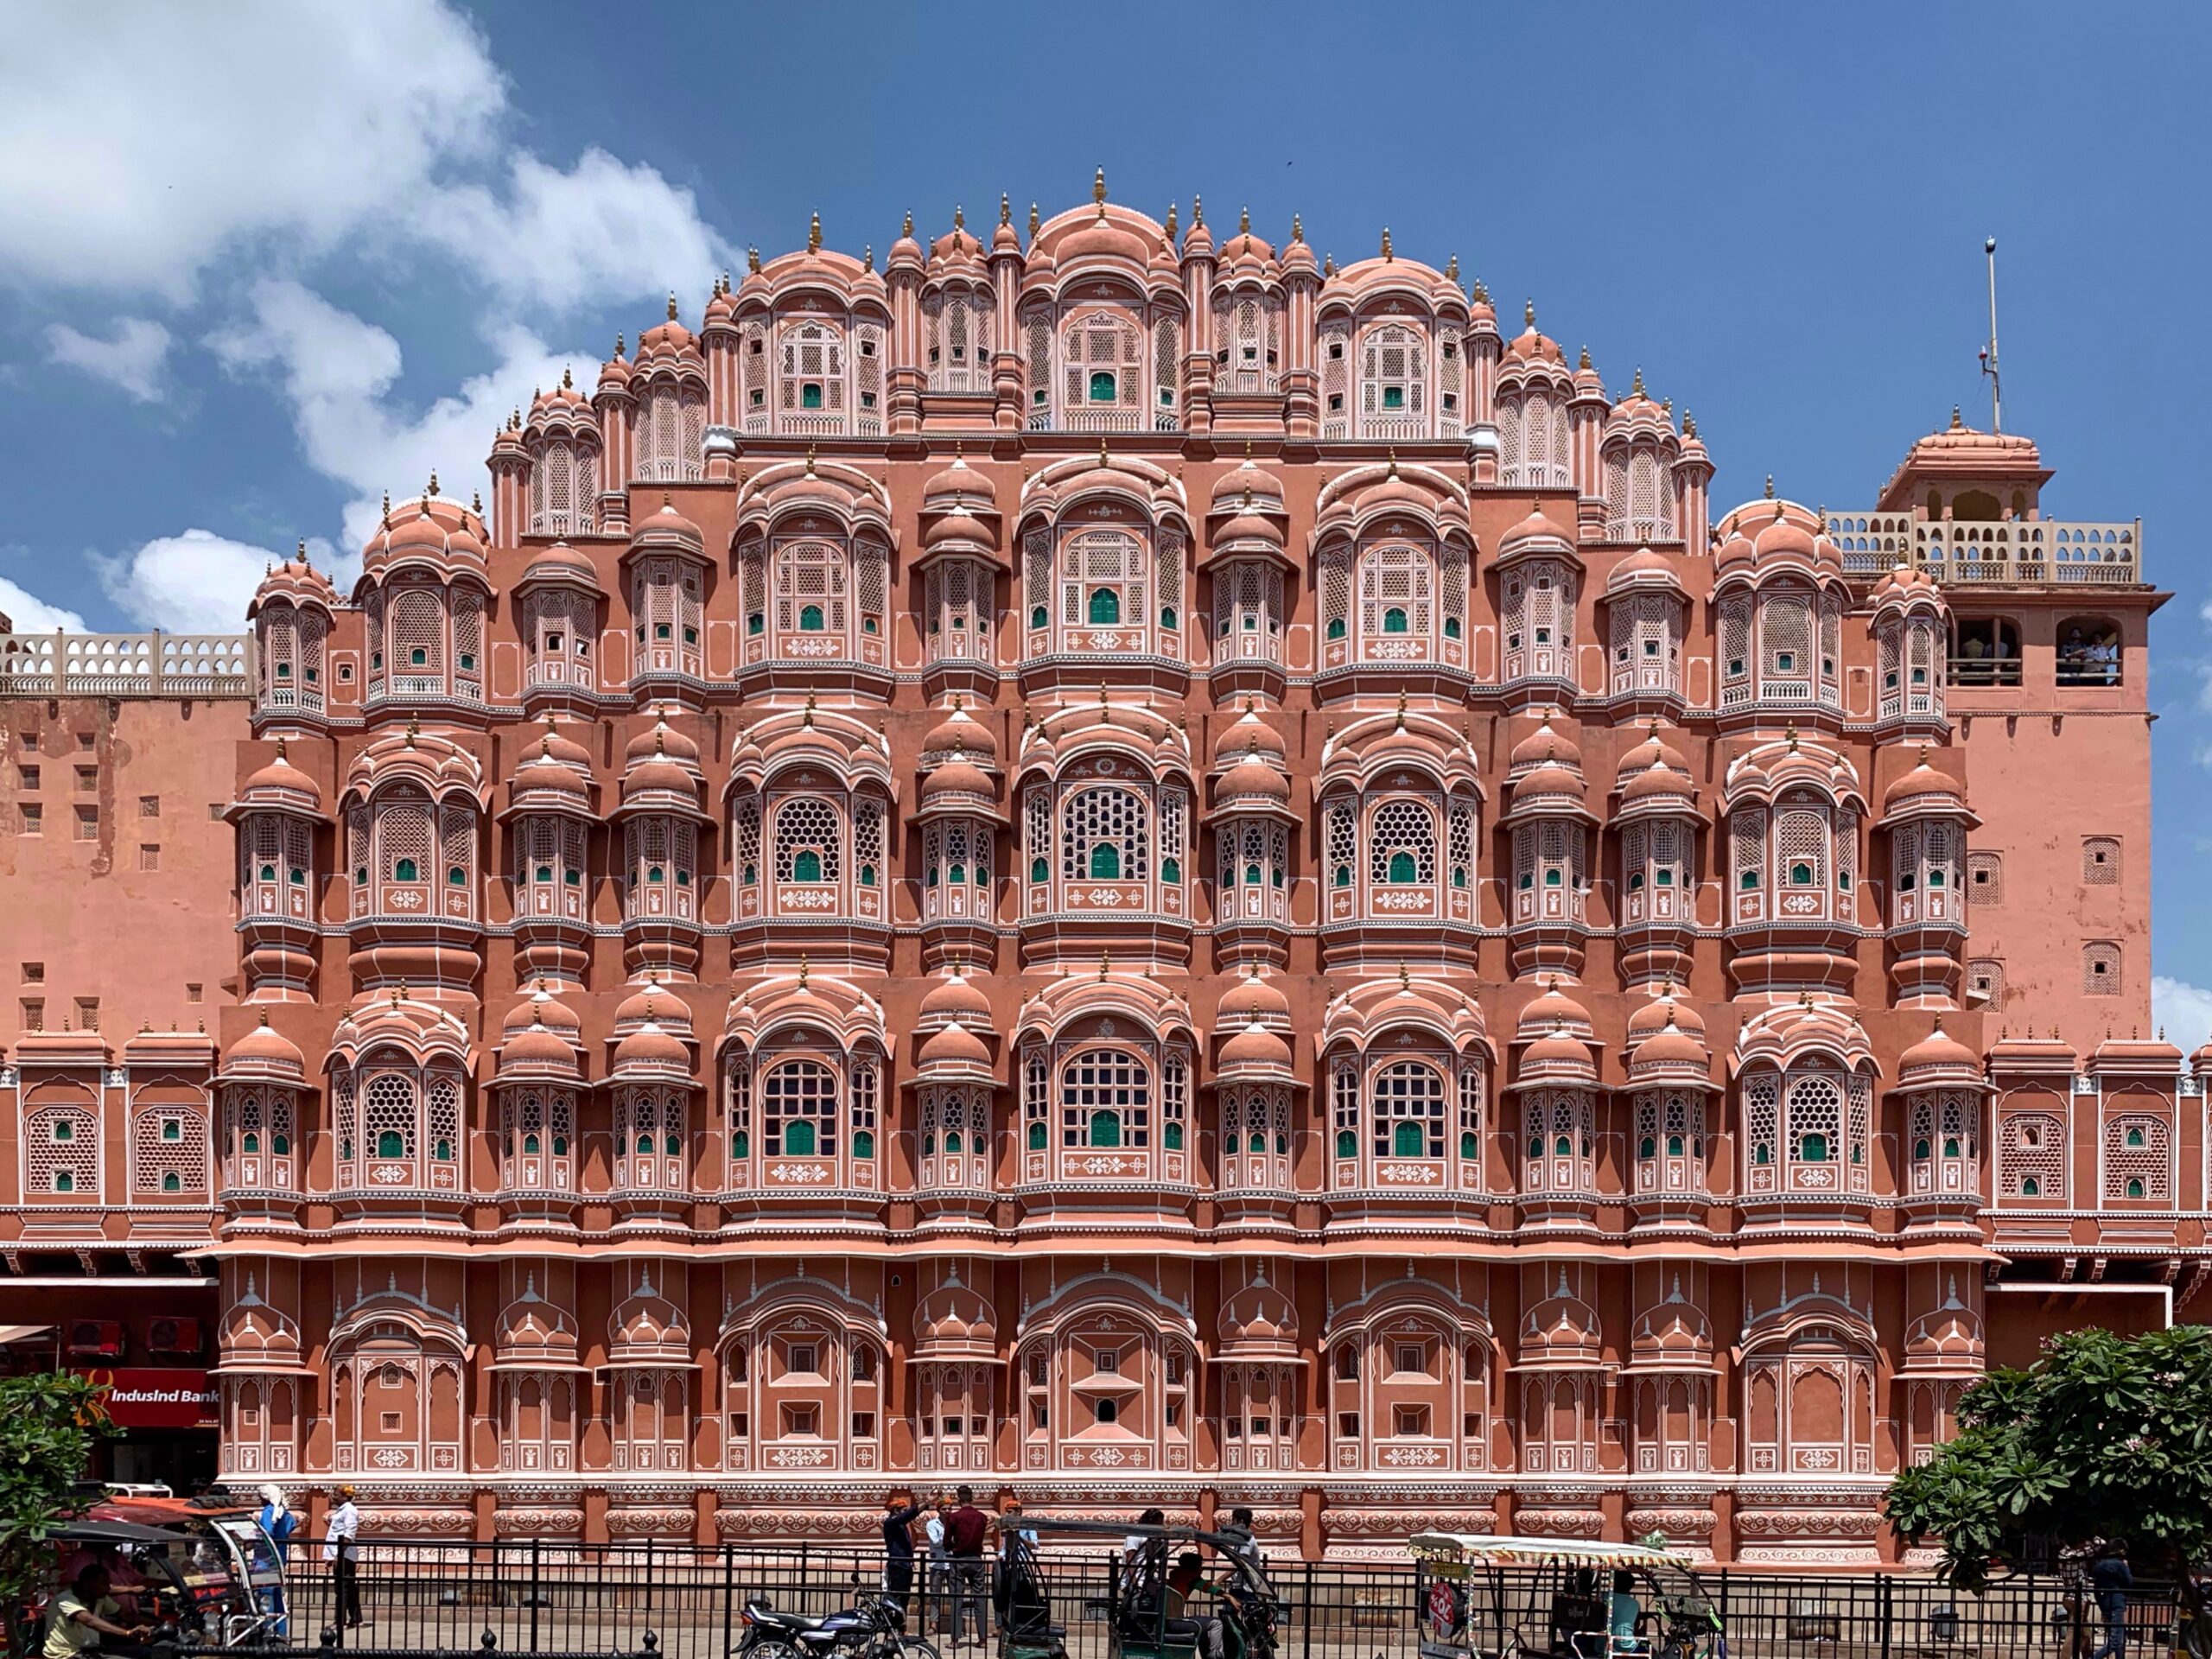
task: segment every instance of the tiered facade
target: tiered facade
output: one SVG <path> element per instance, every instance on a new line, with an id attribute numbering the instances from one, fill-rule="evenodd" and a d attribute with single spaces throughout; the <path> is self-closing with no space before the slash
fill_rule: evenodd
<path id="1" fill-rule="evenodd" d="M 10 1052 L 10 1267 L 88 1279 L 84 1309 L 155 1263 L 207 1262 L 226 1476 L 359 1486 L 373 1526 L 448 1537 L 861 1537 L 887 1489 L 970 1481 L 1060 1513 L 1253 1507 L 1274 1547 L 1375 1554 L 1420 1528 L 1673 1539 L 1725 1560 L 1833 1564 L 1891 1557 L 1877 1495 L 1947 1431 L 1961 1390 L 2061 1323 L 2157 1319 L 2203 1280 L 2203 1073 L 2148 1033 L 2146 618 L 2135 529 L 2047 520 L 2033 444 L 1954 427 L 1920 442 L 1867 512 L 1814 512 L 1772 493 L 1716 514 L 1694 423 L 1497 318 L 1481 286 L 1383 251 L 1351 266 L 1116 207 L 1096 200 L 1044 223 L 896 241 L 883 268 L 810 245 L 717 283 L 696 332 L 670 314 L 582 388 L 565 378 L 497 435 L 488 514 L 435 493 L 390 505 L 350 594 L 300 559 L 271 573 L 252 606 L 251 726 L 212 834 L 234 837 L 234 880 L 194 880 L 169 925 L 234 958 L 211 1028 L 113 1037 L 29 1016 Z M 36 639 L 6 642 L 16 756 L 128 747 Z M 163 967 L 89 964 L 56 939 L 47 954 L 113 975 L 106 1029 L 175 1018 Z M 167 754 L 213 741 L 169 716 Z"/>

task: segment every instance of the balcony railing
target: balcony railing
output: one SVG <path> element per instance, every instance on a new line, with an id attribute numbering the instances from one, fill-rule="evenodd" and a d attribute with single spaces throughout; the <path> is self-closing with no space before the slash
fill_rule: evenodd
<path id="1" fill-rule="evenodd" d="M 1924 520 L 1907 513 L 1833 511 L 1827 515 L 1827 530 L 1851 575 L 1872 581 L 1901 563 L 1910 563 L 1945 585 L 2040 584 L 2099 587 L 2134 585 L 2141 582 L 2140 521 L 2104 522 L 2023 519 L 1988 521 Z"/>
<path id="2" fill-rule="evenodd" d="M 93 696 L 119 697 L 245 697 L 252 694 L 251 637 L 245 633 L 209 636 L 172 635 L 156 630 L 133 634 L 0 633 L 0 696 Z"/>

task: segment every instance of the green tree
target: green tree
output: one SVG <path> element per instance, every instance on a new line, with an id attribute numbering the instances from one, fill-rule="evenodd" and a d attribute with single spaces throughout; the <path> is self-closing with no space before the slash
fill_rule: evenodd
<path id="1" fill-rule="evenodd" d="M 103 1403 L 104 1388 L 75 1375 L 44 1374 L 0 1379 L 0 1606 L 12 1608 L 44 1589 L 52 1565 L 49 1535 L 72 1513 L 79 1483 L 86 1478 L 94 1445 L 114 1431 Z M 7 1620 L 11 1649 L 17 1636 L 12 1618 Z"/>
<path id="2" fill-rule="evenodd" d="M 2118 1548 L 2145 1575 L 2181 1581 L 2212 1544 L 2212 1327 L 2183 1326 L 2130 1338 L 2093 1328 L 2061 1335 L 2028 1369 L 1994 1370 L 1965 1393 L 1958 1410 L 1959 1431 L 1928 1463 L 1899 1474 L 1888 1491 L 1889 1519 L 1909 1541 L 1940 1535 L 1944 1577 L 1960 1587 L 1979 1591 L 2026 1535 L 2049 1537 L 2069 1557 Z"/>

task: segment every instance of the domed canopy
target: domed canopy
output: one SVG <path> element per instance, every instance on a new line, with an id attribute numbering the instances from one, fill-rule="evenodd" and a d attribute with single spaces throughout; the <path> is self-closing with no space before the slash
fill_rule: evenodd
<path id="1" fill-rule="evenodd" d="M 966 1360 L 995 1361 L 997 1357 L 995 1325 L 988 1298 L 960 1281 L 956 1268 L 946 1281 L 924 1296 L 914 1311 L 917 1360 Z"/>
<path id="2" fill-rule="evenodd" d="M 285 738 L 278 737 L 271 761 L 251 774 L 240 792 L 238 806 L 268 808 L 321 818 L 325 816 L 321 787 L 308 773 L 289 764 Z"/>
<path id="3" fill-rule="evenodd" d="M 1745 504 L 1731 512 L 1720 525 L 1721 546 L 1715 560 L 1716 575 L 1755 580 L 1774 571 L 1789 571 L 1823 584 L 1841 580 L 1844 573 L 1841 556 L 1827 536 L 1825 518 L 1798 503 L 1770 498 Z"/>
<path id="4" fill-rule="evenodd" d="M 1565 558 L 1580 563 L 1579 555 L 1575 551 L 1573 534 L 1546 515 L 1541 504 L 1533 505 L 1529 513 L 1506 531 L 1499 541 L 1497 563 L 1505 565 L 1523 558 L 1542 556 Z"/>
<path id="5" fill-rule="evenodd" d="M 609 1075 L 616 1082 L 656 1080 L 690 1084 L 694 1081 L 690 1051 L 683 1042 L 656 1023 L 647 1023 L 616 1043 Z"/>
<path id="6" fill-rule="evenodd" d="M 626 559 L 645 551 L 673 552 L 697 558 L 704 558 L 704 537 L 698 525 L 675 509 L 671 493 L 664 492 L 659 510 L 647 512 L 634 526 Z"/>
<path id="7" fill-rule="evenodd" d="M 1245 976 L 1236 980 L 1221 996 L 1216 1007 L 1214 1029 L 1241 1031 L 1256 1023 L 1265 1029 L 1285 1031 L 1291 1029 L 1291 1012 L 1287 996 L 1269 980 L 1262 976 L 1257 963 L 1251 963 Z"/>
<path id="8" fill-rule="evenodd" d="M 1267 1280 L 1264 1263 L 1257 1265 L 1253 1281 L 1224 1299 L 1217 1320 L 1218 1355 L 1224 1359 L 1296 1359 L 1299 1352 L 1299 1325 L 1295 1307 L 1287 1294 Z"/>
<path id="9" fill-rule="evenodd" d="M 959 509 L 974 515 L 995 514 L 997 511 L 996 486 L 981 469 L 969 466 L 958 450 L 949 466 L 931 475 L 924 486 L 921 509 L 925 512 L 950 512 Z"/>
<path id="10" fill-rule="evenodd" d="M 956 692 L 946 716 L 929 730 L 923 741 L 919 760 L 923 767 L 933 766 L 957 758 L 988 770 L 995 768 L 998 758 L 996 741 L 987 726 L 968 713 L 963 697 Z"/>
<path id="11" fill-rule="evenodd" d="M 671 1300 L 657 1293 L 649 1275 L 641 1277 L 634 1289 L 620 1302 L 612 1313 L 607 1363 L 615 1366 L 689 1365 L 692 1361 L 690 1332 L 685 1318 Z"/>
<path id="12" fill-rule="evenodd" d="M 1548 979 L 1542 991 L 1524 1005 L 1516 1022 L 1516 1043 L 1531 1042 L 1545 1036 L 1562 1033 L 1585 1041 L 1595 1039 L 1594 1024 L 1586 1007 L 1565 990 L 1556 975 Z"/>
<path id="13" fill-rule="evenodd" d="M 591 556 L 561 540 L 548 546 L 533 551 L 529 563 L 517 585 L 518 590 L 546 586 L 563 585 L 602 594 L 604 591 Z"/>
<path id="14" fill-rule="evenodd" d="M 328 613 L 334 610 L 339 597 L 328 576 L 311 565 L 303 538 L 295 557 L 277 564 L 264 575 L 247 608 L 247 619 L 251 621 L 267 604 L 314 605 Z"/>
<path id="15" fill-rule="evenodd" d="M 1223 1083 L 1263 1082 L 1284 1083 L 1293 1081 L 1292 1058 L 1287 1043 L 1255 1019 L 1221 1045 L 1217 1056 L 1217 1079 Z"/>
<path id="16" fill-rule="evenodd" d="M 1983 1067 L 1979 1055 L 1946 1032 L 1939 1014 L 1929 1035 L 1907 1047 L 1898 1057 L 1897 1077 L 1900 1089 L 1967 1086 L 1978 1089 L 1983 1085 Z"/>
<path id="17" fill-rule="evenodd" d="M 995 1028 L 995 1017 L 990 1001 L 980 985 L 956 965 L 923 995 L 918 1011 L 917 1029 L 937 1030 L 954 1022 L 984 1032 Z"/>
<path id="18" fill-rule="evenodd" d="M 225 1051 L 219 1082 L 261 1081 L 303 1085 L 306 1079 L 306 1063 L 302 1050 L 269 1024 L 266 1008 L 261 1011 L 259 1026 Z"/>
<path id="19" fill-rule="evenodd" d="M 1916 765 L 1896 779 L 1883 793 L 1881 822 L 1885 825 L 1910 817 L 1966 817 L 1978 823 L 1966 806 L 1963 787 L 1957 779 L 1931 765 L 1928 747 L 1922 746 Z"/>
<path id="20" fill-rule="evenodd" d="M 917 1052 L 918 1082 L 992 1082 L 995 1075 L 989 1046 L 956 1019 L 925 1038 Z"/>
<path id="21" fill-rule="evenodd" d="M 526 1275 L 524 1289 L 501 1312 L 495 1338 L 493 1363 L 497 1369 L 532 1370 L 579 1370 L 580 1338 L 574 1319 L 566 1310 L 537 1293 L 534 1271 Z"/>

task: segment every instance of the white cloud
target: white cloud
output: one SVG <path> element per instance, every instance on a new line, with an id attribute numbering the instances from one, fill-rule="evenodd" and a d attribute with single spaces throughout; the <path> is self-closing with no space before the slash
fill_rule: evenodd
<path id="1" fill-rule="evenodd" d="M 504 297 L 531 300 L 559 309 L 591 302 L 697 285 L 715 266 L 730 264 L 728 245 L 701 220 L 692 193 L 671 184 L 652 166 L 626 166 L 602 149 L 593 148 L 565 173 L 523 151 L 512 156 L 508 191 L 503 201 L 480 185 L 457 187 L 443 192 L 421 226 Z"/>
<path id="2" fill-rule="evenodd" d="M 567 171 L 500 138 L 509 122 L 506 86 L 478 28 L 447 0 L 382 0 L 368 8 L 336 0 L 228 0 L 219 7 L 146 7 L 117 0 L 81 0 L 79 4 L 10 9 L 9 52 L 0 55 L 0 275 L 38 284 L 191 298 L 203 273 L 243 254 L 247 269 L 302 269 L 340 249 L 353 261 L 400 260 L 425 248 L 442 252 L 499 296 L 563 307 L 702 283 L 729 249 L 700 219 L 691 192 L 594 148 Z"/>
<path id="3" fill-rule="evenodd" d="M 564 366 L 591 367 L 598 360 L 587 352 L 556 353 L 528 330 L 512 327 L 494 331 L 488 340 L 498 359 L 493 366 L 421 410 L 397 408 L 388 396 L 402 371 L 401 347 L 386 331 L 333 305 L 294 281 L 264 281 L 253 290 L 253 321 L 218 334 L 207 343 L 232 372 L 268 372 L 276 377 L 289 404 L 309 465 L 357 492 L 344 511 L 344 543 L 355 550 L 376 527 L 381 495 L 413 496 L 436 469 L 443 493 L 463 500 L 490 486 L 482 463 L 496 429 L 513 407 L 527 404 L 534 389 L 555 384 Z"/>
<path id="4" fill-rule="evenodd" d="M 145 318 L 124 317 L 118 321 L 114 339 L 103 340 L 64 324 L 50 325 L 46 333 L 50 360 L 80 370 L 121 389 L 137 403 L 158 402 L 163 392 L 163 372 L 173 340 L 168 329 L 159 323 Z"/>
<path id="5" fill-rule="evenodd" d="M 257 545 L 236 542 L 199 528 L 188 528 L 178 535 L 156 538 L 118 558 L 94 557 L 104 589 L 121 610 L 137 624 L 181 633 L 225 633 L 243 631 L 247 605 L 270 565 L 285 556 Z"/>
<path id="6" fill-rule="evenodd" d="M 2152 983 L 2152 1001 L 2154 1023 L 2164 1029 L 2167 1039 L 2188 1054 L 2212 1039 L 2212 990 L 2179 980 L 2154 974 Z"/>
<path id="7" fill-rule="evenodd" d="M 506 92 L 476 29 L 442 0 L 385 0 L 366 8 L 337 0 L 230 0 L 217 7 L 145 7 L 121 0 L 83 0 L 73 5 L 10 8 L 10 49 L 0 56 L 0 267 L 46 283 L 188 296 L 200 273 L 238 243 L 264 238 L 310 255 L 332 249 L 365 221 L 416 205 L 442 168 L 488 156 Z"/>
<path id="8" fill-rule="evenodd" d="M 5 614 L 18 632 L 79 632 L 86 631 L 86 622 L 79 613 L 47 604 L 7 578 L 0 576 L 0 614 Z"/>

